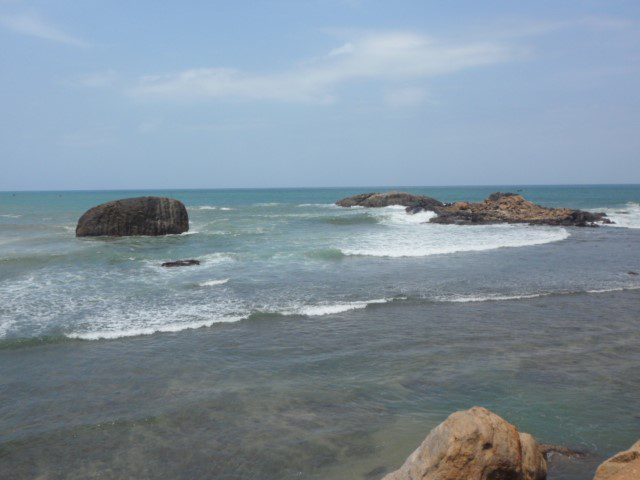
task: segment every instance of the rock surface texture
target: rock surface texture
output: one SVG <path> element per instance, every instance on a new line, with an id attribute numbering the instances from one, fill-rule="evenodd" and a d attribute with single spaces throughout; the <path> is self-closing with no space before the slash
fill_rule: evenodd
<path id="1" fill-rule="evenodd" d="M 423 442 L 407 459 L 400 469 L 385 476 L 384 480 L 545 480 L 547 471 L 546 461 L 533 437 L 525 433 L 519 433 L 516 428 L 497 415 L 484 408 L 474 407 L 468 410 L 454 413 L 438 426 L 432 430 Z"/>
<path id="2" fill-rule="evenodd" d="M 597 226 L 597 222 L 610 223 L 605 213 L 596 213 L 566 208 L 555 208 L 543 207 L 533 203 L 516 194 L 496 192 L 491 195 L 483 202 L 476 203 L 466 202 L 458 202 L 436 209 L 438 216 L 429 220 L 434 223 L 458 224 L 522 223 L 567 226 Z"/>
<path id="3" fill-rule="evenodd" d="M 355 195 L 337 201 L 336 205 L 344 207 L 351 207 L 356 206 L 377 208 L 395 205 L 399 205 L 407 207 L 418 207 L 421 211 L 422 209 L 431 210 L 434 208 L 444 206 L 441 202 L 429 197 L 402 192 L 386 192 L 384 193 L 368 193 Z"/>
<path id="4" fill-rule="evenodd" d="M 619 453 L 608 459 L 598 467 L 594 480 L 640 480 L 640 441 L 638 441 L 628 450 Z"/>
<path id="5" fill-rule="evenodd" d="M 113 201 L 91 208 L 80 217 L 76 230 L 76 236 L 80 237 L 89 236 L 123 236 L 146 235 L 152 236 L 182 233 L 188 231 L 189 227 L 188 215 L 185 206 L 179 200 L 161 197 L 138 197 Z"/>

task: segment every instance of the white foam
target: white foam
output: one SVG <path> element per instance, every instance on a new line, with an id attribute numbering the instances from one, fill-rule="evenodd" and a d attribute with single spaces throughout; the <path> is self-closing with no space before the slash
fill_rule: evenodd
<path id="1" fill-rule="evenodd" d="M 209 327 L 217 323 L 230 323 L 237 322 L 248 317 L 245 316 L 228 316 L 213 319 L 191 322 L 180 322 L 176 323 L 128 329 L 111 329 L 86 332 L 79 332 L 69 333 L 64 336 L 71 338 L 89 340 L 112 339 L 155 334 L 156 333 L 179 332 L 179 331 Z"/>
<path id="2" fill-rule="evenodd" d="M 372 304 L 381 304 L 386 303 L 390 300 L 385 298 L 363 301 L 343 302 L 301 306 L 282 312 L 285 315 L 295 315 L 318 316 L 341 313 L 352 310 L 363 309 Z"/>
<path id="3" fill-rule="evenodd" d="M 616 223 L 606 226 L 629 228 L 635 229 L 640 228 L 640 203 L 630 202 L 624 207 L 618 208 L 596 209 L 593 211 L 604 211 L 611 220 Z"/>
<path id="4" fill-rule="evenodd" d="M 236 255 L 232 253 L 224 252 L 215 252 L 202 256 L 201 259 L 208 264 L 215 264 L 233 261 L 237 260 L 236 259 Z"/>
<path id="5" fill-rule="evenodd" d="M 198 206 L 197 209 L 200 210 L 211 210 L 230 211 L 235 209 L 228 207 L 214 206 L 208 205 L 204 205 L 202 206 Z"/>
<path id="6" fill-rule="evenodd" d="M 457 296 L 447 296 L 435 297 L 435 301 L 451 303 L 468 303 L 477 302 L 500 301 L 516 300 L 537 298 L 555 295 L 568 295 L 584 293 L 595 294 L 622 291 L 636 290 L 640 289 L 640 285 L 636 286 L 630 286 L 612 287 L 599 289 L 577 290 L 566 291 L 546 292 L 531 294 L 517 294 L 511 295 L 493 294 L 479 295 Z"/>
<path id="7" fill-rule="evenodd" d="M 0 214 L 0 217 L 11 218 L 18 218 L 22 217 L 22 215 L 16 214 Z"/>
<path id="8" fill-rule="evenodd" d="M 198 285 L 202 287 L 216 286 L 225 284 L 231 279 L 227 278 L 226 279 L 214 280 L 210 280 L 199 283 Z"/>
<path id="9" fill-rule="evenodd" d="M 436 301 L 451 303 L 470 303 L 477 302 L 498 301 L 515 300 L 537 298 L 549 295 L 549 293 L 540 293 L 538 294 L 505 295 L 494 294 L 480 295 L 458 296 L 447 297 L 445 296 L 435 298 Z"/>
<path id="10" fill-rule="evenodd" d="M 299 204 L 298 207 L 310 207 L 329 208 L 343 208 L 333 203 L 305 203 L 303 204 Z"/>
<path id="11" fill-rule="evenodd" d="M 569 232 L 565 228 L 508 224 L 488 225 L 445 225 L 429 223 L 429 219 L 436 215 L 432 212 L 426 211 L 411 215 L 405 212 L 403 206 L 378 209 L 372 213 L 381 217 L 380 225 L 369 233 L 351 237 L 338 247 L 346 255 L 356 255 L 398 258 L 399 257 L 417 257 L 471 251 L 480 251 L 508 247 L 518 247 L 538 245 L 563 240 L 569 237 Z"/>

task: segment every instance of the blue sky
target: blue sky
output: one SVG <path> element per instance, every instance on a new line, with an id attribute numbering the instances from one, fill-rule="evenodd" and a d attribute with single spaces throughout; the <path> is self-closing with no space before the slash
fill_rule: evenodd
<path id="1" fill-rule="evenodd" d="M 85 189 L 507 184 L 640 183 L 640 1 L 375 1 L 363 0 L 216 2 L 18 1 L 0 0 L 0 189 Z"/>

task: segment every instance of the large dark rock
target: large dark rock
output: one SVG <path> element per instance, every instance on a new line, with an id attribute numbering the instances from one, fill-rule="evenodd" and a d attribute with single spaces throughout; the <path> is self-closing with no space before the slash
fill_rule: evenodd
<path id="1" fill-rule="evenodd" d="M 189 227 L 188 215 L 184 204 L 178 200 L 162 197 L 149 197 L 123 199 L 110 202 L 91 208 L 80 217 L 76 230 L 76 236 L 123 236 L 146 235 L 153 236 L 171 234 L 178 234 L 188 231 Z"/>
<path id="2" fill-rule="evenodd" d="M 359 206 L 363 207 L 376 208 L 398 205 L 418 210 L 432 210 L 436 207 L 444 205 L 437 200 L 429 197 L 402 192 L 385 192 L 383 193 L 367 193 L 354 195 L 337 201 L 336 205 L 344 207 L 350 207 Z"/>

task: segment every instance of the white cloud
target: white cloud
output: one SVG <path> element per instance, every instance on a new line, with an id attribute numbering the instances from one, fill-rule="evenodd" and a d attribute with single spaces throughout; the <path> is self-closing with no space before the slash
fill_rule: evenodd
<path id="1" fill-rule="evenodd" d="M 411 87 L 405 87 L 388 92 L 385 97 L 385 103 L 390 106 L 397 108 L 418 106 L 424 103 L 427 98 L 427 95 L 425 90 L 421 88 Z"/>
<path id="2" fill-rule="evenodd" d="M 23 14 L 4 15 L 0 16 L 0 25 L 17 33 L 32 36 L 51 41 L 79 47 L 87 47 L 90 45 L 81 39 L 66 33 L 58 28 L 46 22 L 36 15 L 31 13 L 21 13 Z"/>
<path id="3" fill-rule="evenodd" d="M 392 84 L 450 74 L 466 69 L 508 61 L 518 57 L 520 52 L 514 48 L 491 42 L 471 42 L 452 44 L 437 41 L 427 36 L 411 33 L 398 32 L 363 35 L 332 50 L 326 55 L 285 71 L 263 74 L 245 72 L 230 68 L 213 68 L 191 69 L 173 74 L 143 77 L 130 92 L 135 97 L 163 99 L 238 99 L 325 103 L 334 100 L 334 91 L 338 86 L 359 80 L 377 80 Z"/>

